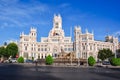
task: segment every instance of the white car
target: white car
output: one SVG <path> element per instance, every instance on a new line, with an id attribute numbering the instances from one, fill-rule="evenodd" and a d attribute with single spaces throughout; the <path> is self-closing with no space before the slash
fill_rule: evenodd
<path id="1" fill-rule="evenodd" d="M 10 61 L 12 63 L 16 63 L 17 61 L 17 59 L 15 58 L 11 58 Z"/>
<path id="2" fill-rule="evenodd" d="M 9 60 L 5 60 L 4 63 L 9 63 Z"/>

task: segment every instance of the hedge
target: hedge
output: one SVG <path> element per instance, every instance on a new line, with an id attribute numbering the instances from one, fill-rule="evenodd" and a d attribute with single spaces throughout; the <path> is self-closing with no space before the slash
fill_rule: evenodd
<path id="1" fill-rule="evenodd" d="M 89 66 L 93 66 L 96 62 L 94 58 L 92 57 L 94 56 L 90 56 L 88 59 L 88 62 Z"/>
<path id="2" fill-rule="evenodd" d="M 111 65 L 116 66 L 120 66 L 120 58 L 112 58 L 110 61 Z"/>
<path id="3" fill-rule="evenodd" d="M 20 57 L 17 59 L 18 63 L 24 63 L 24 58 L 22 57 Z"/>
<path id="4" fill-rule="evenodd" d="M 53 62 L 53 57 L 50 55 L 49 54 L 46 58 L 46 60 L 45 60 L 47 65 L 51 65 Z"/>

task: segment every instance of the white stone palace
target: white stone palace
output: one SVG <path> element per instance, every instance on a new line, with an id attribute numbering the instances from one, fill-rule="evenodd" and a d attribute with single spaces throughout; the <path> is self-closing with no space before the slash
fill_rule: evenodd
<path id="1" fill-rule="evenodd" d="M 30 31 L 31 32 L 27 35 L 26 35 L 23 33 L 20 34 L 19 49 L 19 56 L 23 56 L 26 59 L 34 57 L 34 59 L 43 59 L 48 55 L 50 55 L 54 57 L 55 58 L 60 54 L 63 49 L 65 53 L 73 52 L 73 50 L 76 57 L 77 58 L 81 58 L 86 59 L 90 56 L 93 56 L 97 61 L 97 55 L 99 50 L 104 48 L 108 48 L 112 50 L 115 53 L 118 48 L 118 38 L 114 38 L 113 36 L 107 36 L 105 42 L 101 41 L 95 41 L 94 39 L 94 35 L 93 33 L 89 33 L 86 29 L 86 33 L 82 33 L 81 28 L 82 27 L 76 26 L 75 25 L 74 34 L 74 40 L 73 42 L 71 37 L 66 37 L 63 29 L 62 28 L 62 19 L 60 15 L 54 15 L 53 22 L 53 26 L 52 30 L 50 30 L 48 37 L 43 37 L 41 38 L 41 42 L 37 42 L 37 30 L 35 28 L 31 28 Z"/>

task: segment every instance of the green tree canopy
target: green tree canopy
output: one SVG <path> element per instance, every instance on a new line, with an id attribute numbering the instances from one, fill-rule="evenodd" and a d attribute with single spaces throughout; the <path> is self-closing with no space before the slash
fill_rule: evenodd
<path id="1" fill-rule="evenodd" d="M 15 57 L 18 52 L 18 47 L 15 43 L 11 43 L 7 45 L 6 49 L 9 56 Z"/>
<path id="2" fill-rule="evenodd" d="M 51 65 L 53 62 L 53 57 L 50 55 L 49 54 L 46 58 L 46 64 Z"/>
<path id="3" fill-rule="evenodd" d="M 23 57 L 19 57 L 17 60 L 18 63 L 24 63 L 24 58 Z"/>
<path id="4" fill-rule="evenodd" d="M 103 50 L 99 50 L 98 54 L 98 58 L 102 60 L 103 61 L 108 58 L 112 57 L 113 55 L 112 51 L 109 49 L 101 49 Z"/>
<path id="5" fill-rule="evenodd" d="M 112 58 L 110 61 L 111 65 L 116 66 L 120 66 L 120 58 Z"/>
<path id="6" fill-rule="evenodd" d="M 89 66 L 93 66 L 96 62 L 93 56 L 91 56 L 88 58 L 88 62 Z"/>
<path id="7" fill-rule="evenodd" d="M 0 56 L 2 56 L 6 55 L 6 48 L 4 47 L 0 47 Z"/>

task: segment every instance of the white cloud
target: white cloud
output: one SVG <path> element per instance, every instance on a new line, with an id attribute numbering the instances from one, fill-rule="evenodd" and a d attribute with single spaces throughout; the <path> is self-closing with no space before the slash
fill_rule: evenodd
<path id="1" fill-rule="evenodd" d="M 7 27 L 8 25 L 8 23 L 4 22 L 6 23 L 3 23 L 0 27 L 3 28 Z"/>
<path id="2" fill-rule="evenodd" d="M 65 8 L 70 6 L 70 4 L 68 3 L 63 3 L 58 6 L 61 8 Z"/>
<path id="3" fill-rule="evenodd" d="M 116 31 L 118 32 L 113 33 L 113 36 L 120 38 L 120 31 Z"/>
<path id="4" fill-rule="evenodd" d="M 18 43 L 18 40 L 16 39 L 9 39 L 3 42 L 7 42 L 7 44 L 12 43 L 10 42 Z"/>
<path id="5" fill-rule="evenodd" d="M 36 19 L 33 17 L 39 15 L 39 17 L 42 17 L 41 14 L 45 14 L 44 13 L 49 11 L 49 7 L 45 4 L 40 3 L 36 5 L 36 3 L 25 5 L 26 4 L 21 4 L 20 5 L 19 0 L 11 0 L 13 1 L 7 0 L 1 0 L 0 5 L 0 26 L 1 28 L 8 27 L 21 27 L 32 24 L 39 24 L 43 23 L 42 24 L 45 22 L 41 22 L 39 23 L 38 21 L 36 22 L 37 19 Z M 6 25 L 7 24 L 9 25 Z"/>
<path id="6" fill-rule="evenodd" d="M 89 17 L 89 15 L 85 13 L 80 13 L 78 14 L 70 14 L 66 15 L 66 19 L 73 21 L 78 21 L 78 19 L 81 19 L 79 20 L 84 19 L 88 17 Z"/>

